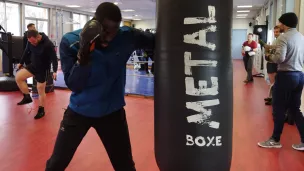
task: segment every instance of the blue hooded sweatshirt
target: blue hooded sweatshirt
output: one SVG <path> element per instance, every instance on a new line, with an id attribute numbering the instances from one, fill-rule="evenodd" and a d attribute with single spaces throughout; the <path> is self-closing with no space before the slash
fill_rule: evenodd
<path id="1" fill-rule="evenodd" d="M 72 92 L 70 99 L 69 108 L 78 114 L 93 118 L 100 117 L 110 114 L 124 107 L 125 105 L 125 100 L 124 98 L 125 94 L 126 72 L 126 64 L 133 51 L 137 49 L 142 49 L 149 48 L 154 49 L 154 34 L 144 32 L 128 27 L 121 27 L 113 40 L 109 43 L 108 47 L 101 49 L 95 49 L 91 54 L 91 64 L 87 66 L 80 66 L 77 62 L 77 53 L 79 48 L 76 42 L 79 41 L 79 37 L 81 30 L 78 30 L 65 34 L 62 39 L 60 45 L 60 53 L 61 65 L 64 75 L 64 79 L 67 86 Z"/>

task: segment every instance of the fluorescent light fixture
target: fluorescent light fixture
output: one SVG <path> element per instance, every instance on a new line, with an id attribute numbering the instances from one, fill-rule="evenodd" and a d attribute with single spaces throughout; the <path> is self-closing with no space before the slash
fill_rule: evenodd
<path id="1" fill-rule="evenodd" d="M 247 17 L 236 17 L 238 19 L 245 18 Z"/>
<path id="2" fill-rule="evenodd" d="M 238 14 L 237 17 L 244 17 L 248 16 L 248 14 Z"/>
<path id="3" fill-rule="evenodd" d="M 75 8 L 81 7 L 77 5 L 66 5 L 66 7 Z"/>
<path id="4" fill-rule="evenodd" d="M 119 2 L 114 2 L 115 5 L 119 5 Z"/>
<path id="5" fill-rule="evenodd" d="M 249 10 L 240 10 L 242 11 L 237 11 L 237 13 L 249 13 L 251 11 Z"/>
<path id="6" fill-rule="evenodd" d="M 122 10 L 120 11 L 127 12 L 134 12 L 136 10 L 130 9 L 124 9 L 126 10 Z"/>
<path id="7" fill-rule="evenodd" d="M 132 19 L 134 17 L 126 16 L 122 18 L 126 19 Z"/>
<path id="8" fill-rule="evenodd" d="M 252 8 L 252 5 L 244 5 L 242 6 L 237 6 L 237 8 Z"/>
<path id="9" fill-rule="evenodd" d="M 137 20 L 138 21 L 142 19 L 134 19 L 132 20 Z"/>

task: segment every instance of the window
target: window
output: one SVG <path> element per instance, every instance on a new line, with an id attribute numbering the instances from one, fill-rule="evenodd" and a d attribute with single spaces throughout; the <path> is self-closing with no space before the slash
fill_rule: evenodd
<path id="1" fill-rule="evenodd" d="M 39 29 L 41 33 L 42 32 L 47 33 L 48 31 L 48 22 L 46 21 L 38 21 L 37 27 L 38 31 Z"/>
<path id="2" fill-rule="evenodd" d="M 0 2 L 0 24 L 7 32 L 11 32 L 13 35 L 20 36 L 21 32 L 20 25 L 20 9 L 19 4 L 13 3 L 8 3 Z"/>
<path id="3" fill-rule="evenodd" d="M 17 36 L 20 36 L 21 32 L 20 21 L 20 9 L 19 4 L 11 3 L 6 3 L 6 19 L 7 31 L 12 33 Z"/>
<path id="4" fill-rule="evenodd" d="M 36 28 L 39 32 L 43 32 L 47 35 L 48 35 L 49 21 L 49 10 L 46 8 L 31 6 L 26 5 L 25 8 L 25 30 L 27 30 L 27 26 L 30 22 L 31 23 L 35 24 Z"/>
<path id="5" fill-rule="evenodd" d="M 84 27 L 84 26 L 87 22 L 88 20 L 87 15 L 80 15 L 80 24 L 81 28 Z"/>
<path id="6" fill-rule="evenodd" d="M 0 2 L 0 25 L 4 27 L 5 27 L 5 3 L 4 2 Z"/>
<path id="7" fill-rule="evenodd" d="M 25 8 L 25 18 L 33 18 L 46 19 L 46 21 L 49 17 L 48 14 L 48 10 L 47 8 L 43 8 L 39 7 L 31 6 L 26 5 Z"/>
<path id="8" fill-rule="evenodd" d="M 88 21 L 87 19 L 87 15 L 75 14 L 73 14 L 73 22 L 74 20 L 75 24 L 73 24 L 73 30 L 75 30 L 83 28 L 87 21 Z"/>

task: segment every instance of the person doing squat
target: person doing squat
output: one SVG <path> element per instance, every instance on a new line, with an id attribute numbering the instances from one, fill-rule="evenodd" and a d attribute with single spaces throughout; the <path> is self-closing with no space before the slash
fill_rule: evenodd
<path id="1" fill-rule="evenodd" d="M 28 42 L 29 42 L 22 57 L 20 62 L 16 68 L 20 69 L 17 73 L 16 78 L 16 82 L 19 88 L 24 95 L 23 99 L 16 105 L 22 105 L 27 104 L 32 102 L 32 99 L 29 93 L 28 86 L 26 82 L 25 82 L 28 78 L 33 77 L 37 82 L 37 88 L 39 96 L 39 107 L 38 112 L 35 117 L 36 120 L 42 118 L 45 114 L 44 108 L 46 95 L 45 92 L 46 82 L 50 74 L 51 64 L 53 64 L 53 79 L 56 80 L 57 76 L 56 71 L 57 73 L 58 63 L 56 53 L 54 47 L 54 45 L 44 33 L 40 33 L 36 30 L 29 30 L 27 33 Z M 28 60 L 29 55 L 26 54 L 31 53 L 32 58 L 31 59 L 31 63 L 23 68 L 24 62 Z"/>

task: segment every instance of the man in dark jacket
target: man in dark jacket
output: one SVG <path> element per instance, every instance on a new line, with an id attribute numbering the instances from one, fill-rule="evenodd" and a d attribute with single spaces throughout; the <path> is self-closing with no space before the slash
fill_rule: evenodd
<path id="1" fill-rule="evenodd" d="M 53 65 L 53 76 L 54 80 L 56 80 L 58 64 L 56 53 L 54 47 L 54 45 L 44 33 L 39 33 L 35 30 L 29 30 L 27 33 L 28 43 L 23 56 L 17 68 L 21 70 L 17 72 L 16 81 L 18 85 L 24 96 L 21 102 L 18 103 L 18 105 L 22 105 L 27 104 L 32 102 L 29 92 L 28 87 L 25 81 L 26 80 L 31 77 L 34 77 L 37 82 L 37 88 L 39 96 L 39 107 L 37 115 L 36 114 L 35 119 L 40 119 L 45 115 L 44 108 L 45 99 L 46 95 L 45 92 L 46 82 L 49 75 L 51 67 L 51 62 Z M 28 53 L 31 53 L 32 58 L 31 59 L 31 63 L 24 68 L 23 69 L 24 62 L 28 60 L 29 56 Z"/>
<path id="2" fill-rule="evenodd" d="M 25 50 L 28 43 L 27 32 L 30 30 L 36 30 L 35 25 L 36 24 L 31 23 L 27 25 L 27 30 L 24 34 L 23 39 L 23 48 L 24 54 L 25 52 Z M 26 60 L 23 62 L 27 65 L 30 64 L 30 57 L 25 57 Z M 29 55 L 32 54 L 28 51 L 26 52 L 28 53 L 23 55 L 31 56 Z"/>
<path id="3" fill-rule="evenodd" d="M 111 162 L 115 171 L 135 171 L 135 165 L 133 160 L 128 127 L 125 110 L 124 111 L 125 102 L 126 64 L 132 53 L 136 49 L 154 49 L 154 35 L 150 33 L 146 33 L 129 27 L 119 27 L 122 18 L 120 10 L 117 6 L 112 3 L 107 2 L 99 5 L 95 13 L 95 17 L 86 24 L 83 29 L 71 32 L 64 35 L 60 44 L 60 51 L 61 65 L 64 75 L 64 79 L 66 84 L 72 91 L 68 107 L 64 114 L 52 156 L 47 162 L 46 171 L 64 171 L 67 167 L 72 159 L 77 148 L 88 131 L 92 126 L 96 131 L 105 147 Z"/>

